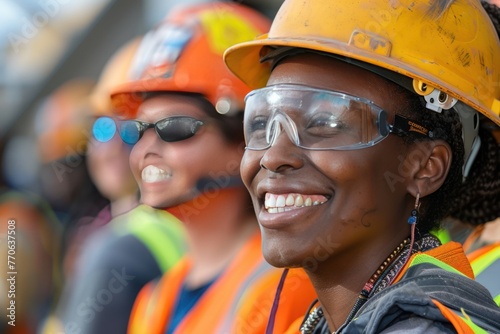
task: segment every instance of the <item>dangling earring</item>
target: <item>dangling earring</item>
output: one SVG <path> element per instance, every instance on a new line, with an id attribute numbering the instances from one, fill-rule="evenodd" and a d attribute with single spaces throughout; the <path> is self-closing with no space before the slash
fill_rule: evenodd
<path id="1" fill-rule="evenodd" d="M 408 223 L 412 225 L 416 224 L 418 222 L 419 216 L 419 212 L 418 212 L 420 205 L 420 200 L 419 202 L 420 197 L 420 193 L 417 193 L 416 199 L 415 202 L 415 206 L 411 213 L 410 217 L 408 219 Z"/>
<path id="2" fill-rule="evenodd" d="M 415 240 L 415 231 L 416 225 L 419 219 L 420 197 L 420 193 L 418 192 L 416 196 L 415 205 L 408 220 L 408 224 L 410 224 L 410 241 L 408 253 L 401 268 L 401 269 L 404 268 L 410 259 L 413 253 L 413 251 Z M 389 284 L 392 285 L 393 281 L 398 275 L 397 275 L 392 278 L 392 279 Z"/>
<path id="3" fill-rule="evenodd" d="M 414 245 L 415 237 L 415 228 L 419 218 L 420 198 L 420 193 L 418 192 L 416 197 L 414 209 L 411 211 L 411 215 L 408 219 L 408 223 L 410 224 L 411 228 L 410 243 L 410 247 L 407 259 L 406 258 L 405 265 L 409 258 L 411 257 Z"/>

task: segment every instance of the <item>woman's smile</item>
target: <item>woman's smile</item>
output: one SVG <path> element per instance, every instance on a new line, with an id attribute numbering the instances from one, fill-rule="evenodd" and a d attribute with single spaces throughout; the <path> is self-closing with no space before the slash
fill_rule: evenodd
<path id="1" fill-rule="evenodd" d="M 152 165 L 148 165 L 142 170 L 141 175 L 141 180 L 145 183 L 155 183 L 163 181 L 168 180 L 172 177 L 172 173 Z"/>
<path id="2" fill-rule="evenodd" d="M 310 221 L 310 216 L 315 215 L 322 210 L 318 209 L 329 200 L 330 196 L 318 194 L 308 194 L 289 191 L 278 191 L 273 192 L 264 192 L 262 198 L 258 215 L 259 221 L 262 227 L 268 229 L 280 229 L 292 226 L 297 228 L 300 222 L 305 222 Z"/>
<path id="3" fill-rule="evenodd" d="M 312 195 L 292 193 L 284 194 L 279 194 L 265 193 L 265 200 L 264 204 L 265 208 L 268 213 L 281 213 L 286 211 L 295 210 L 305 207 L 309 207 L 319 205 L 324 203 L 328 200 L 325 196 L 321 195 Z"/>

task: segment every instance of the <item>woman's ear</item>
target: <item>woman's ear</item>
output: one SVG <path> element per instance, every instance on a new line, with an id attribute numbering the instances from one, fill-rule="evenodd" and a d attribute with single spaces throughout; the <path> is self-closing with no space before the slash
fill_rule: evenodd
<path id="1" fill-rule="evenodd" d="M 447 177 L 452 161 L 452 152 L 449 144 L 442 140 L 418 142 L 411 145 L 409 156 L 408 156 L 414 165 L 414 172 L 410 183 L 414 186 L 408 191 L 415 196 L 419 192 L 421 197 L 423 197 L 433 193 L 441 187 Z"/>

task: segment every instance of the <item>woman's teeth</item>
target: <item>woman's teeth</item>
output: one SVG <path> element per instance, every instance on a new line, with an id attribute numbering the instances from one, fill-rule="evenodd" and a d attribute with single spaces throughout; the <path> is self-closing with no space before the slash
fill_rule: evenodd
<path id="1" fill-rule="evenodd" d="M 171 173 L 165 171 L 152 165 L 149 165 L 143 169 L 141 175 L 142 181 L 146 183 L 152 183 L 161 181 L 169 179 L 172 176 Z"/>
<path id="2" fill-rule="evenodd" d="M 291 210 L 298 208 L 314 206 L 322 204 L 326 202 L 327 198 L 321 195 L 312 195 L 290 194 L 281 194 L 279 195 L 267 193 L 265 196 L 265 209 L 270 213 L 278 213 Z"/>

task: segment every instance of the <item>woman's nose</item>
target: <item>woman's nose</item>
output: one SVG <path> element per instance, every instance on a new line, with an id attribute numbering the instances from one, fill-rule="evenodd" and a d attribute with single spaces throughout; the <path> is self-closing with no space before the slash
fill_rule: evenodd
<path id="1" fill-rule="evenodd" d="M 260 166 L 265 169 L 274 172 L 279 172 L 287 168 L 295 169 L 300 168 L 303 164 L 302 154 L 303 149 L 295 145 L 295 144 L 289 136 L 286 131 L 281 131 L 273 138 L 271 146 L 266 150 L 260 161 Z"/>

